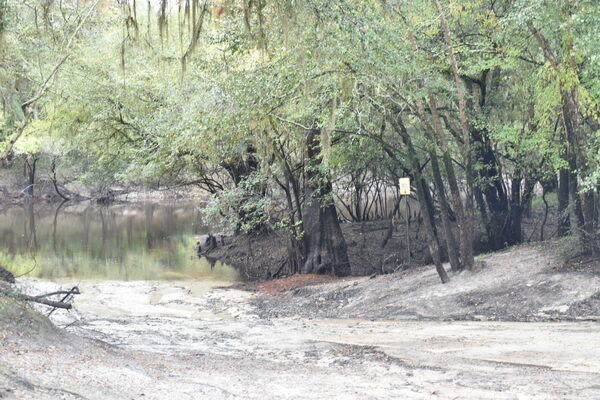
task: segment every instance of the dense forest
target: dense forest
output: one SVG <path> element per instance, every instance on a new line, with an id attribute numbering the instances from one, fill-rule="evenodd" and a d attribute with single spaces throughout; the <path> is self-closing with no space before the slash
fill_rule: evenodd
<path id="1" fill-rule="evenodd" d="M 400 205 L 399 178 L 410 177 L 414 204 L 419 208 L 428 249 L 442 282 L 450 280 L 441 263 L 448 259 L 453 271 L 470 270 L 474 264 L 474 244 L 481 231 L 488 251 L 524 242 L 523 222 L 537 196 L 545 202 L 554 201 L 558 212 L 552 215 L 559 236 L 573 235 L 584 252 L 600 252 L 600 2 L 593 0 L 444 0 L 279 0 L 0 0 L 0 161 L 3 169 L 27 176 L 21 197 L 36 198 L 44 181 L 61 200 L 75 197 L 72 182 L 93 187 L 98 197 L 108 199 L 119 186 L 163 188 L 197 186 L 211 195 L 204 216 L 222 219 L 237 233 L 260 234 L 275 229 L 287 234 L 289 272 L 330 273 L 341 276 L 350 274 L 347 246 L 339 223 L 342 218 L 357 222 L 376 218 L 393 219 Z"/>

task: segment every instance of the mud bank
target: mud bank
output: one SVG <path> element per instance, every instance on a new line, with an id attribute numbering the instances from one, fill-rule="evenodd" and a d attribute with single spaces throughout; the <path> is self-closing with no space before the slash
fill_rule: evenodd
<path id="1" fill-rule="evenodd" d="M 278 285 L 282 288 L 273 294 L 265 294 L 253 300 L 260 317 L 266 318 L 299 315 L 309 318 L 344 318 L 410 320 L 469 320 L 492 321 L 574 321 L 579 320 L 600 321 L 600 266 L 599 262 L 579 268 L 562 267 L 559 254 L 560 241 L 518 246 L 498 253 L 478 257 L 478 263 L 481 268 L 472 272 L 450 273 L 451 281 L 444 285 L 439 284 L 439 278 L 432 266 L 424 266 L 382 276 L 347 279 L 321 284 L 287 286 L 282 283 L 266 282 L 262 285 L 268 290 L 268 286 Z"/>
<path id="2" fill-rule="evenodd" d="M 387 234 L 389 221 L 373 221 L 361 223 L 345 223 L 341 225 L 344 237 L 348 247 L 348 254 L 352 268 L 352 275 L 359 276 L 390 273 L 394 271 L 406 269 L 412 266 L 424 265 L 430 263 L 430 257 L 427 250 L 423 232 L 416 224 L 409 230 L 410 242 L 410 265 L 408 261 L 408 251 L 405 226 L 398 225 L 393 229 L 393 234 L 385 246 L 381 246 Z M 274 232 L 269 234 L 255 235 L 227 236 L 222 238 L 223 244 L 218 240 L 219 246 L 205 254 L 210 257 L 221 261 L 226 264 L 235 266 L 251 280 L 262 280 L 291 275 L 285 263 L 287 256 L 287 238 L 283 232 Z"/>
<path id="3" fill-rule="evenodd" d="M 600 357 L 598 324 L 588 322 L 560 323 L 447 322 L 433 321 L 369 321 L 362 319 L 311 319 L 299 316 L 263 319 L 253 303 L 264 294 L 230 289 L 196 289 L 187 285 L 174 285 L 162 282 L 101 282 L 82 287 L 89 297 L 79 299 L 77 314 L 60 312 L 53 319 L 67 327 L 56 334 L 55 341 L 38 341 L 35 335 L 5 337 L 0 343 L 0 398 L 11 399 L 206 399 L 313 399 L 334 398 L 357 399 L 443 399 L 466 398 L 489 399 L 551 399 L 600 398 Z M 130 293 L 117 310 L 113 303 L 126 293 Z M 27 282 L 30 287 L 40 283 Z"/>
<path id="4" fill-rule="evenodd" d="M 389 240 L 385 241 L 389 228 L 389 220 L 341 223 L 342 231 L 348 247 L 348 254 L 352 269 L 352 276 L 366 276 L 388 274 L 430 264 L 431 260 L 421 224 L 412 221 L 407 231 L 404 220 L 395 221 Z M 277 231 L 268 234 L 254 235 L 225 236 L 219 235 L 218 246 L 205 254 L 210 257 L 236 267 L 250 280 L 264 280 L 292 275 L 287 266 L 287 238 L 284 232 Z M 529 240 L 536 240 L 540 238 L 539 225 L 544 213 L 539 207 L 534 207 L 531 216 L 523 221 L 523 236 Z M 487 245 L 483 227 L 478 227 L 479 231 L 474 246 L 477 255 L 486 251 Z M 556 231 L 553 222 L 547 222 L 545 238 L 555 235 Z M 441 243 L 443 253 L 445 253 L 444 245 Z"/>

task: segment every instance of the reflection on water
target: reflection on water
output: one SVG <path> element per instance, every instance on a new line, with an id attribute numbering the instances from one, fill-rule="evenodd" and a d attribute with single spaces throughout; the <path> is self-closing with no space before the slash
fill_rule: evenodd
<path id="1" fill-rule="evenodd" d="M 194 206 L 147 204 L 131 205 L 96 206 L 86 203 L 65 203 L 53 206 L 28 204 L 20 207 L 0 207 L 0 263 L 19 275 L 32 269 L 28 276 L 57 280 L 66 279 L 116 280 L 174 280 L 191 279 L 229 281 L 241 281 L 241 275 L 232 267 L 194 256 L 194 235 L 208 234 L 209 228 L 202 225 L 199 212 Z"/>

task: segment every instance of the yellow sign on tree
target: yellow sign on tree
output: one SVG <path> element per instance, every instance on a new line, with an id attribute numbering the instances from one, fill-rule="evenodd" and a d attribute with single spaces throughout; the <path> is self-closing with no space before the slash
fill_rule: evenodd
<path id="1" fill-rule="evenodd" d="M 404 178 L 400 178 L 399 181 L 399 185 L 400 195 L 411 195 L 410 178 L 406 177 Z"/>

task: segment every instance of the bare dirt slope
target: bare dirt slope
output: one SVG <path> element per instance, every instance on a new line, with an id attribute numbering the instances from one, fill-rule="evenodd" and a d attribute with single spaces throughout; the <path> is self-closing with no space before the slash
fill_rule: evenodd
<path id="1" fill-rule="evenodd" d="M 563 268 L 557 253 L 560 242 L 550 242 L 542 244 L 523 245 L 479 258 L 480 270 L 451 275 L 451 282 L 442 286 L 433 267 L 427 266 L 373 278 L 359 278 L 297 288 L 283 289 L 275 295 L 263 295 L 254 302 L 262 317 L 298 315 L 310 317 L 381 319 L 458 320 L 543 321 L 554 320 L 589 320 L 600 321 L 600 266 L 597 262 L 584 268 Z"/>

